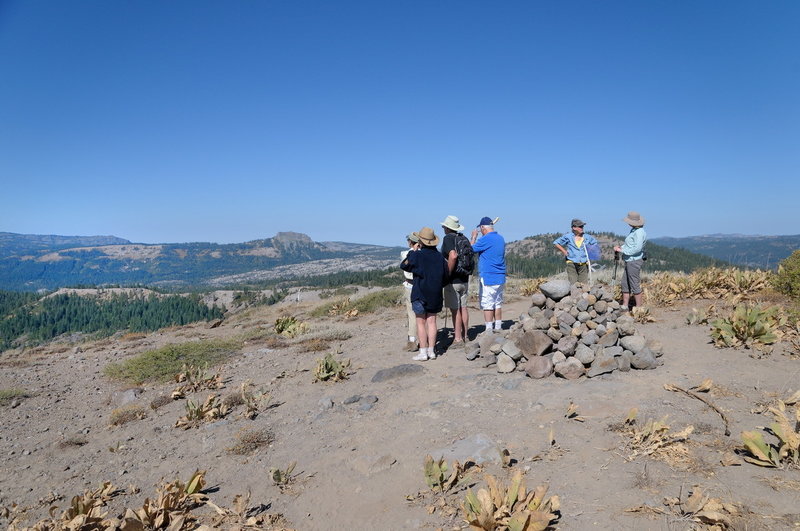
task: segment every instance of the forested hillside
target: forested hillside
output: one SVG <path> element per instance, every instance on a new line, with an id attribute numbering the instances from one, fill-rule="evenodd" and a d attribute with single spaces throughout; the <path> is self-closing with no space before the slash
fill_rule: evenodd
<path id="1" fill-rule="evenodd" d="M 564 270 L 564 258 L 555 248 L 552 242 L 561 235 L 552 233 L 531 236 L 519 241 L 512 242 L 507 245 L 507 267 L 510 274 L 526 277 L 535 277 L 548 276 Z M 677 271 L 688 272 L 705 267 L 724 267 L 732 265 L 726 262 L 678 248 L 671 248 L 648 242 L 646 248 L 648 258 L 646 267 L 647 271 Z M 603 232 L 592 234 L 601 245 L 602 255 L 601 265 L 613 265 L 613 247 L 624 242 L 624 236 Z"/>
<path id="2" fill-rule="evenodd" d="M 78 332 L 103 336 L 122 330 L 137 332 L 153 331 L 163 327 L 222 317 L 224 309 L 215 306 L 209 307 L 201 302 L 199 297 L 174 295 L 164 296 L 153 294 L 147 296 L 123 293 L 104 294 L 89 296 L 67 293 L 45 296 L 0 290 L 0 351 L 19 345 L 34 344 L 52 339 L 66 333 Z"/>

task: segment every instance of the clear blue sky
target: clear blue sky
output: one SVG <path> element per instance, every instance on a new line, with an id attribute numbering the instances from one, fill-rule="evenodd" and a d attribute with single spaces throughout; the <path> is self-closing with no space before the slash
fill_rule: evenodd
<path id="1" fill-rule="evenodd" d="M 437 224 L 452 213 L 472 228 L 482 216 L 501 217 L 498 229 L 509 241 L 540 232 L 567 231 L 571 217 L 583 217 L 589 230 L 627 231 L 621 220 L 629 209 L 644 214 L 650 236 L 680 236 L 713 233 L 800 234 L 800 2 L 794 1 L 502 1 L 122 1 L 0 0 L 0 231 L 74 235 L 112 234 L 140 242 L 241 242 L 288 230 L 308 233 L 313 239 L 403 245 L 406 232 Z"/>

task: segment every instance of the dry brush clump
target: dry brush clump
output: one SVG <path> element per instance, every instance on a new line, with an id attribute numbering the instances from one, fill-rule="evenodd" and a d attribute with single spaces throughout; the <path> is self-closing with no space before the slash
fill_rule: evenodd
<path id="1" fill-rule="evenodd" d="M 634 411 L 632 409 L 621 430 L 629 437 L 626 446 L 629 452 L 628 460 L 643 456 L 647 456 L 664 461 L 670 464 L 686 464 L 689 452 L 686 443 L 694 428 L 691 424 L 679 432 L 670 432 L 670 426 L 666 424 L 667 416 L 659 420 L 648 419 L 641 427 L 637 424 Z"/>
<path id="2" fill-rule="evenodd" d="M 529 492 L 526 488 L 522 472 L 518 470 L 511 479 L 507 487 L 491 474 L 486 476 L 486 488 L 479 488 L 476 494 L 469 488 L 462 505 L 465 520 L 471 529 L 490 531 L 542 531 L 555 525 L 560 518 L 560 501 L 558 496 L 547 496 L 548 486 L 542 485 Z"/>
<path id="3" fill-rule="evenodd" d="M 83 495 L 72 497 L 69 506 L 57 517 L 59 509 L 56 505 L 50 508 L 50 518 L 43 519 L 31 526 L 24 525 L 28 508 L 13 505 L 10 509 L 3 509 L 2 513 L 10 520 L 7 530 L 12 531 L 32 530 L 37 531 L 137 531 L 161 529 L 172 531 L 208 530 L 212 528 L 200 523 L 204 516 L 193 514 L 195 510 L 209 506 L 215 513 L 210 522 L 213 528 L 267 529 L 290 531 L 283 515 L 263 513 L 263 507 L 249 507 L 249 494 L 234 497 L 234 510 L 218 506 L 203 491 L 206 485 L 205 472 L 197 470 L 186 483 L 179 480 L 163 484 L 157 488 L 157 497 L 146 498 L 140 507 L 124 509 L 118 517 L 108 517 L 106 506 L 109 500 L 124 493 L 109 482 L 94 490 L 87 490 Z"/>
<path id="4" fill-rule="evenodd" d="M 228 453 L 235 455 L 247 455 L 255 453 L 261 448 L 265 446 L 269 446 L 274 440 L 274 436 L 268 429 L 259 429 L 245 428 L 236 433 L 236 439 L 233 445 L 227 449 Z"/>
<path id="5" fill-rule="evenodd" d="M 720 498 L 713 498 L 706 494 L 706 489 L 695 485 L 684 500 L 682 496 L 665 498 L 663 504 L 666 508 L 643 505 L 625 510 L 626 513 L 645 513 L 653 515 L 667 515 L 683 521 L 690 521 L 699 525 L 690 527 L 694 529 L 721 530 L 735 528 L 748 529 L 748 523 L 741 521 L 749 515 L 738 503 L 723 502 Z"/>
<path id="6" fill-rule="evenodd" d="M 137 420 L 141 420 L 147 417 L 145 408 L 137 404 L 132 404 L 120 408 L 114 409 L 111 413 L 109 420 L 109 424 L 113 426 L 118 426 Z"/>
<path id="7" fill-rule="evenodd" d="M 308 324 L 299 320 L 293 316 L 282 316 L 275 320 L 274 329 L 275 333 L 282 335 L 286 337 L 293 338 L 308 332 Z"/>
<path id="8" fill-rule="evenodd" d="M 764 467 L 777 468 L 800 468 L 800 404 L 800 390 L 788 399 L 789 404 L 781 400 L 777 400 L 775 405 L 767 408 L 768 412 L 772 414 L 774 421 L 768 426 L 761 429 L 775 437 L 777 442 L 770 443 L 764 440 L 762 431 L 745 431 L 741 435 L 744 446 L 742 453 L 745 461 Z M 794 414 L 789 413 L 787 405 L 794 405 Z"/>
<path id="9" fill-rule="evenodd" d="M 678 301 L 690 299 L 729 299 L 733 304 L 762 291 L 770 286 L 772 273 L 768 271 L 711 268 L 697 270 L 690 274 L 684 274 L 664 272 L 657 273 L 644 283 L 644 287 L 648 301 L 657 305 L 671 305 Z"/>
<path id="10" fill-rule="evenodd" d="M 191 400 L 187 400 L 186 405 L 186 414 L 180 418 L 176 422 L 175 426 L 183 429 L 197 428 L 202 424 L 208 422 L 212 422 L 223 418 L 229 412 L 229 408 L 218 399 L 216 394 L 210 394 L 203 403 L 196 403 Z"/>
<path id="11" fill-rule="evenodd" d="M 350 365 L 351 361 L 350 359 L 340 361 L 336 359 L 332 353 L 328 353 L 325 357 L 318 359 L 314 371 L 314 382 L 331 380 L 336 381 L 347 379 L 348 375 L 347 369 Z"/>
<path id="12" fill-rule="evenodd" d="M 762 348 L 780 340 L 788 323 L 788 319 L 777 306 L 765 307 L 740 303 L 729 316 L 716 319 L 710 323 L 711 327 L 711 335 L 717 347 L 736 347 L 740 346 Z"/>

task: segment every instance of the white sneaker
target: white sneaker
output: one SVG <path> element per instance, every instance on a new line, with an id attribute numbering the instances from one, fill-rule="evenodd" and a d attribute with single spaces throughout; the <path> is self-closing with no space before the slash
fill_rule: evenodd
<path id="1" fill-rule="evenodd" d="M 413 361 L 426 361 L 429 359 L 426 353 L 424 353 L 420 352 L 420 353 L 413 357 L 412 358 Z"/>
<path id="2" fill-rule="evenodd" d="M 428 355 L 427 359 L 429 360 L 433 360 L 436 359 L 437 356 L 435 352 L 431 351 Z"/>

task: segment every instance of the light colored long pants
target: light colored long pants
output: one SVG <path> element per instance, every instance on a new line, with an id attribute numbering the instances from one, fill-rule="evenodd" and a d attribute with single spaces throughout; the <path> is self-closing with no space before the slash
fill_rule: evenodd
<path id="1" fill-rule="evenodd" d="M 408 328 L 408 337 L 417 337 L 417 330 L 416 317 L 413 311 L 411 301 L 411 289 L 405 288 L 405 304 L 407 312 Z"/>

